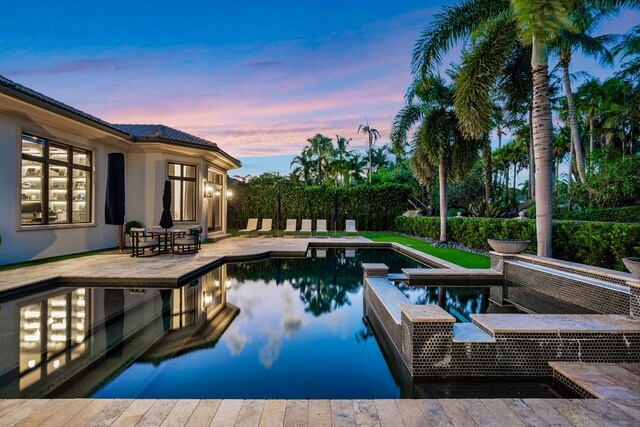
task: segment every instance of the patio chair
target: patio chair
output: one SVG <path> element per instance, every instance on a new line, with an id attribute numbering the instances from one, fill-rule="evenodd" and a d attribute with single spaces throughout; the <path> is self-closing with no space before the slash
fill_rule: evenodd
<path id="1" fill-rule="evenodd" d="M 298 235 L 300 236 L 301 233 L 309 233 L 311 237 L 313 235 L 312 224 L 312 220 L 310 219 L 302 219 L 301 228 L 299 231 Z"/>
<path id="2" fill-rule="evenodd" d="M 160 255 L 160 248 L 159 239 L 150 237 L 146 235 L 146 228 L 130 228 L 130 234 L 132 249 L 131 257 L 150 256 Z M 153 253 L 153 249 L 156 249 L 155 253 L 150 254 L 146 254 L 146 249 L 150 249 Z"/>
<path id="3" fill-rule="evenodd" d="M 355 234 L 356 238 L 358 236 L 358 232 L 356 229 L 356 221 L 354 220 L 346 220 L 345 233 L 347 236 L 351 234 Z"/>
<path id="4" fill-rule="evenodd" d="M 238 230 L 238 239 L 242 233 L 247 233 L 250 237 L 252 232 L 257 232 L 258 220 L 257 218 L 251 218 L 248 220 L 247 227 L 244 229 Z"/>
<path id="5" fill-rule="evenodd" d="M 297 232 L 297 219 L 287 219 L 286 226 L 286 227 L 283 231 L 283 237 L 285 237 L 287 233 L 291 233 L 295 236 Z"/>
<path id="6" fill-rule="evenodd" d="M 191 227 L 188 231 L 182 232 L 177 232 L 173 233 L 172 238 L 173 238 L 172 245 L 172 254 L 193 254 L 197 253 L 200 246 L 200 231 L 199 227 Z"/>
<path id="7" fill-rule="evenodd" d="M 262 225 L 261 229 L 258 230 L 258 235 L 272 233 L 272 219 L 270 218 L 263 218 L 262 221 Z"/>
<path id="8" fill-rule="evenodd" d="M 157 233 L 161 233 L 165 232 L 165 228 L 164 228 L 160 226 L 150 226 L 148 230 L 150 234 Z M 168 235 L 164 234 L 161 234 L 156 237 L 158 238 L 161 245 L 162 246 L 165 242 L 170 243 L 172 238 Z"/>
<path id="9" fill-rule="evenodd" d="M 324 219 L 318 219 L 320 220 L 316 220 L 316 237 L 321 233 L 325 234 L 328 238 L 329 234 L 329 233 L 327 229 L 327 221 Z"/>

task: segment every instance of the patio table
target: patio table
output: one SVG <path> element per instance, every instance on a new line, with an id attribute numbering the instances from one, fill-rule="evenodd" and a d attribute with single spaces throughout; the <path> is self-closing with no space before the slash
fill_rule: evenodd
<path id="1" fill-rule="evenodd" d="M 172 230 L 166 229 L 168 230 L 152 231 L 148 233 L 153 237 L 157 236 L 160 240 L 160 236 L 164 236 L 164 248 L 160 250 L 160 253 L 172 253 L 168 246 L 168 242 L 169 240 L 173 241 L 173 234 L 185 234 L 187 230 L 177 229 Z"/>

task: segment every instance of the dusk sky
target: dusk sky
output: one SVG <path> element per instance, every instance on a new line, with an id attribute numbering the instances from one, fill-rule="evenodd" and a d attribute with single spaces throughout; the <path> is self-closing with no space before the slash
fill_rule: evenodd
<path id="1" fill-rule="evenodd" d="M 304 146 L 306 138 L 319 132 L 334 137 L 336 133 L 353 139 L 352 148 L 364 148 L 365 138 L 355 132 L 365 118 L 382 133 L 382 143 L 386 143 L 393 115 L 402 107 L 405 90 L 411 81 L 410 62 L 414 42 L 443 1 L 292 1 L 180 2 L 155 0 L 91 2 L 81 1 L 14 1 L 0 16 L 0 74 L 112 123 L 162 123 L 216 142 L 226 151 L 242 160 L 244 167 L 229 174 L 258 174 L 264 171 L 288 172 L 290 160 Z M 601 33 L 621 33 L 640 22 L 639 13 L 626 12 L 602 26 Z M 600 78 L 611 75 L 614 69 L 603 69 L 595 61 L 577 57 L 572 71 L 587 71 Z M 458 60 L 458 48 L 445 59 L 445 65 Z"/>

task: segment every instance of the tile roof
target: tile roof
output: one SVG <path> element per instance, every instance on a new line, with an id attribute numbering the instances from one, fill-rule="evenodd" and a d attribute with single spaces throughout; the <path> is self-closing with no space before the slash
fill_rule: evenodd
<path id="1" fill-rule="evenodd" d="M 148 139 L 167 139 L 192 144 L 201 145 L 207 147 L 218 147 L 215 143 L 193 135 L 170 127 L 165 125 L 157 124 L 114 124 L 113 126 L 122 131 L 139 139 L 143 138 Z"/>
<path id="2" fill-rule="evenodd" d="M 108 128 L 119 133 L 135 142 L 143 142 L 146 140 L 152 140 L 172 144 L 185 145 L 213 150 L 220 153 L 235 163 L 240 167 L 241 162 L 220 149 L 215 143 L 168 126 L 157 124 L 148 125 L 130 124 L 112 124 L 61 102 L 15 82 L 5 77 L 0 75 L 0 89 L 4 88 L 9 90 L 9 95 L 15 96 L 16 93 L 32 100 L 38 101 L 56 109 L 61 110 L 74 116 L 94 123 L 95 124 Z"/>

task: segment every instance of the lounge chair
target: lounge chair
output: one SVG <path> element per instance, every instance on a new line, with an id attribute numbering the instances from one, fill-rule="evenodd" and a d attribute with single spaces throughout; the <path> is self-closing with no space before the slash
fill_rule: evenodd
<path id="1" fill-rule="evenodd" d="M 264 218 L 262 221 L 262 225 L 261 229 L 258 230 L 258 235 L 272 233 L 272 220 L 273 219 L 269 218 L 268 219 Z"/>
<path id="2" fill-rule="evenodd" d="M 298 235 L 300 236 L 301 233 L 309 233 L 311 237 L 313 235 L 312 224 L 312 220 L 310 219 L 302 219 L 301 228 L 299 231 Z"/>
<path id="3" fill-rule="evenodd" d="M 327 229 L 327 221 L 324 219 L 318 219 L 320 220 L 316 220 L 316 237 L 321 233 L 325 234 L 328 238 L 329 234 L 329 233 Z"/>
<path id="4" fill-rule="evenodd" d="M 286 226 L 286 227 L 283 231 L 283 238 L 288 233 L 293 233 L 294 237 L 297 232 L 297 219 L 287 219 Z"/>
<path id="5" fill-rule="evenodd" d="M 353 234 L 357 237 L 358 236 L 358 232 L 356 229 L 356 224 L 355 220 L 346 220 L 345 233 L 345 235 Z"/>
<path id="6" fill-rule="evenodd" d="M 246 229 L 242 229 L 238 231 L 238 239 L 242 233 L 246 233 L 250 236 L 252 232 L 257 232 L 258 220 L 257 218 L 250 218 L 248 221 Z"/>
<path id="7" fill-rule="evenodd" d="M 197 253 L 200 246 L 200 231 L 199 227 L 190 227 L 189 230 L 181 233 L 177 232 L 173 234 L 172 249 L 172 253 L 187 254 L 192 254 Z"/>
<path id="8" fill-rule="evenodd" d="M 160 248 L 159 239 L 150 237 L 146 235 L 146 228 L 130 228 L 130 235 L 132 247 L 132 257 L 149 256 L 160 255 Z M 155 253 L 150 255 L 146 255 L 145 251 L 147 248 L 151 250 L 156 249 Z"/>

